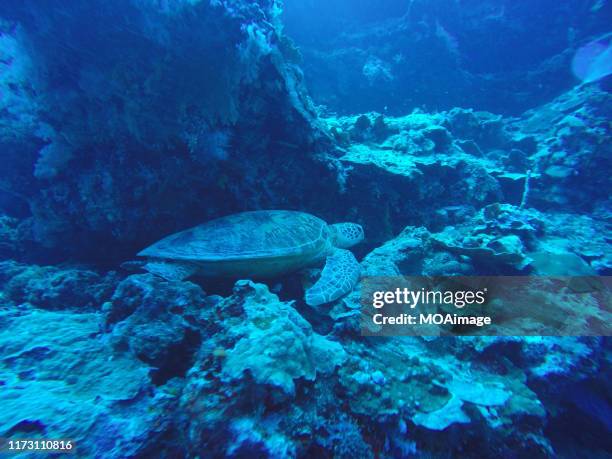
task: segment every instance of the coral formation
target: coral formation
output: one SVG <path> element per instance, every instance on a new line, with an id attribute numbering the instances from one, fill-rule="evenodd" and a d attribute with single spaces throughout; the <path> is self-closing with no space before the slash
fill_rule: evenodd
<path id="1" fill-rule="evenodd" d="M 577 8 L 585 2 L 444 2 L 440 0 L 376 3 L 369 18 L 351 2 L 331 2 L 319 11 L 317 33 L 297 27 L 296 18 L 311 2 L 286 2 L 284 17 L 277 1 L 216 0 L 45 2 L 6 0 L 0 3 L 0 240 L 0 439 L 61 438 L 74 440 L 78 457 L 257 457 L 376 458 L 409 457 L 607 457 L 610 452 L 610 337 L 550 336 L 449 336 L 449 327 L 431 326 L 429 336 L 363 336 L 360 295 L 365 283 L 329 304 L 310 307 L 301 297 L 318 272 L 292 273 L 276 278 L 166 280 L 151 273 L 131 272 L 133 256 L 159 238 L 216 217 L 246 210 L 292 209 L 312 213 L 329 222 L 357 222 L 365 228 L 366 240 L 354 250 L 364 276 L 607 276 L 611 274 L 612 97 L 605 82 L 576 85 L 565 67 L 576 49 L 601 33 L 609 3 Z M 575 327 L 600 325 L 606 314 L 582 324 L 580 312 L 601 307 L 569 296 L 561 322 L 576 319 Z M 529 317 L 537 302 L 526 296 L 516 330 L 541 331 Z M 524 43 L 536 31 L 530 17 L 536 11 L 548 40 Z M 338 21 L 347 21 L 341 35 L 330 32 Z M 508 59 L 493 59 L 502 49 Z"/>

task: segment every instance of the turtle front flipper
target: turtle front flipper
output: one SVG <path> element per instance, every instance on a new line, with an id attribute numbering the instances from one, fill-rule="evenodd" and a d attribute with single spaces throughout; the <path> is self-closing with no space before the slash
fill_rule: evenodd
<path id="1" fill-rule="evenodd" d="M 314 306 L 330 302 L 350 292 L 358 282 L 360 273 L 360 266 L 354 255 L 350 251 L 342 249 L 337 249 L 328 257 L 320 278 L 306 293 L 305 298 L 307 305 Z"/>
<path id="2" fill-rule="evenodd" d="M 167 262 L 163 261 L 150 261 L 145 264 L 143 268 L 149 272 L 171 281 L 182 280 L 192 275 L 197 271 L 197 267 L 190 263 L 173 262 L 171 261 Z"/>

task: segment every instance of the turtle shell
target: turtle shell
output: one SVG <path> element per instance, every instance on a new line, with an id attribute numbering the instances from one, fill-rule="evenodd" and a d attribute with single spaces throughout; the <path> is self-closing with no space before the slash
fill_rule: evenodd
<path id="1" fill-rule="evenodd" d="M 271 210 L 239 213 L 216 219 L 195 227 L 170 235 L 143 250 L 137 255 L 158 258 L 180 260 L 203 261 L 222 261 L 288 257 L 313 255 L 322 250 L 328 243 L 329 232 L 326 222 L 310 214 L 294 211 Z"/>

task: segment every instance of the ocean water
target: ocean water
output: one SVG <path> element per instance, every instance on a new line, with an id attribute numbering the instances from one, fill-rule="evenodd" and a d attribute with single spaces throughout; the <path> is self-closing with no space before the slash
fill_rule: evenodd
<path id="1" fill-rule="evenodd" d="M 612 4 L 606 0 L 325 0 L 2 0 L 0 7 L 0 457 L 167 458 L 612 458 L 611 274 L 612 270 Z"/>

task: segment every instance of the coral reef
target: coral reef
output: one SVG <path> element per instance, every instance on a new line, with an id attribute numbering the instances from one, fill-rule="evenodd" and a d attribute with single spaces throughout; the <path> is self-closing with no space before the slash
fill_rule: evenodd
<path id="1" fill-rule="evenodd" d="M 4 295 L 4 300 L 16 305 L 35 305 L 39 308 L 50 310 L 68 309 L 69 310 L 90 311 L 98 308 L 101 301 L 109 296 L 112 291 L 117 275 L 113 272 L 102 275 L 96 272 L 83 268 L 60 268 L 53 266 L 42 266 L 21 264 L 10 261 L 0 262 L 0 282 Z"/>
<path id="2" fill-rule="evenodd" d="M 499 338 L 491 337 L 456 339 L 389 338 L 383 341 L 369 341 L 347 334 L 320 336 L 291 304 L 280 300 L 263 285 L 240 280 L 227 298 L 208 296 L 196 285 L 189 282 L 166 282 L 146 273 L 114 281 L 115 291 L 98 300 L 98 308 L 89 312 L 76 310 L 51 311 L 30 303 L 1 311 L 0 356 L 4 406 L 0 434 L 11 437 L 32 434 L 74 439 L 82 456 L 125 457 L 131 455 L 161 454 L 260 455 L 267 457 L 305 456 L 332 450 L 337 457 L 407 456 L 419 452 L 470 452 L 468 457 L 492 457 L 497 450 L 547 458 L 558 445 L 547 434 L 547 427 L 577 411 L 599 430 L 603 421 L 589 412 L 586 399 L 564 399 L 564 395 L 580 385 L 584 397 L 597 397 L 597 372 L 608 365 L 605 354 L 599 353 L 593 339 L 561 338 Z M 459 435 L 464 440 L 453 447 L 443 439 Z M 380 250 L 367 258 L 364 264 L 383 259 Z M 547 382 L 554 374 L 555 390 Z"/>
<path id="3" fill-rule="evenodd" d="M 591 220 L 602 230 L 608 227 L 605 209 L 609 208 L 610 168 L 610 143 L 601 140 L 608 138 L 603 129 L 609 118 L 610 94 L 595 87 L 576 87 L 546 105 L 527 112 L 520 118 L 504 117 L 490 113 L 457 108 L 444 112 L 428 114 L 417 109 L 407 116 L 391 117 L 375 113 L 347 116 L 330 116 L 323 119 L 331 136 L 337 141 L 342 154 L 339 161 L 347 171 L 344 178 L 348 202 L 353 210 L 347 218 L 363 222 L 368 229 L 368 240 L 377 245 L 387 240 L 408 225 L 421 226 L 436 229 L 459 224 L 483 207 L 495 204 L 508 203 L 528 211 L 535 208 L 544 210 L 543 220 L 554 219 L 560 225 L 572 212 Z M 569 129 L 562 120 L 568 117 L 581 117 L 583 129 Z M 501 243 L 513 251 L 520 253 L 519 241 L 510 237 Z M 572 171 L 570 175 L 550 173 L 561 169 L 551 162 L 571 164 L 564 169 Z M 584 224 L 584 230 L 592 234 L 597 233 Z M 565 235 L 571 239 L 577 236 L 568 230 Z M 594 235 L 595 239 L 606 245 L 601 236 Z M 513 261 L 521 265 L 523 261 L 520 256 Z M 481 241 L 477 245 L 483 246 L 493 241 Z M 599 250 L 604 259 L 606 250 Z M 555 232 L 551 223 L 548 230 Z"/>
<path id="4" fill-rule="evenodd" d="M 0 272 L 0 439 L 72 438 L 78 457 L 252 457 L 381 458 L 404 457 L 607 457 L 610 452 L 610 337 L 498 336 L 449 337 L 442 326 L 425 337 L 362 336 L 360 294 L 365 282 L 344 298 L 312 308 L 301 298 L 317 272 L 292 273 L 282 278 L 169 281 L 149 273 L 129 271 L 136 253 L 161 237 L 218 216 L 244 210 L 293 209 L 313 213 L 331 223 L 350 221 L 364 225 L 366 240 L 354 249 L 364 276 L 607 276 L 611 275 L 612 97 L 604 82 L 576 86 L 562 70 L 580 43 L 603 28 L 609 3 L 559 2 L 444 2 L 440 0 L 389 2 L 364 18 L 352 2 L 331 2 L 319 18 L 310 45 L 295 47 L 305 36 L 294 20 L 309 2 L 292 2 L 281 17 L 280 3 L 272 0 L 117 0 L 62 3 L 6 0 L 0 4 Z M 533 31 L 528 4 L 543 16 L 548 39 L 524 46 Z M 347 23 L 342 36 L 331 36 L 338 20 Z M 566 320 L 584 304 L 568 302 Z M 508 61 L 487 64 L 502 48 Z M 482 46 L 478 59 L 464 59 Z M 312 103 L 305 82 L 320 104 Z"/>
<path id="5" fill-rule="evenodd" d="M 263 455 L 269 457 L 293 456 L 304 451 L 313 440 L 318 424 L 323 423 L 316 412 L 322 407 L 312 403 L 310 397 L 322 392 L 321 397 L 332 397 L 330 377 L 347 356 L 341 345 L 313 332 L 312 326 L 295 311 L 290 303 L 283 303 L 263 285 L 240 281 L 235 285 L 234 294 L 216 305 L 217 323 L 222 327 L 202 345 L 194 365 L 187 376 L 181 404 L 186 425 L 183 430 L 189 435 L 184 444 L 192 445 L 194 455 L 203 447 L 214 455 Z M 331 400 L 323 403 L 332 405 Z"/>
<path id="6" fill-rule="evenodd" d="M 2 309 L 0 319 L 3 325 L 0 335 L 0 378 L 3 384 L 0 396 L 4 408 L 0 417 L 0 432 L 3 437 L 21 438 L 27 436 L 73 439 L 81 457 L 124 457 L 142 453 L 146 447 L 159 441 L 170 422 L 169 414 L 177 399 L 163 389 L 153 393 L 146 365 L 127 355 L 113 352 L 100 334 L 103 316 L 96 312 L 49 311 L 28 306 L 12 310 Z"/>

